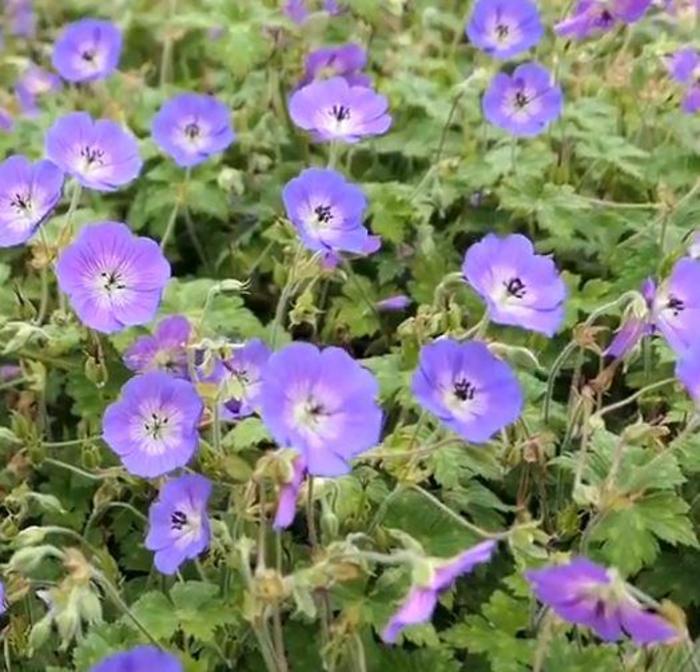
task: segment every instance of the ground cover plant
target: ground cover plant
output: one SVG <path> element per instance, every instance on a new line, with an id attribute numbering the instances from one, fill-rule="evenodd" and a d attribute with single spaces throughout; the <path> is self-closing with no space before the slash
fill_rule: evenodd
<path id="1" fill-rule="evenodd" d="M 5 0 L 2 6 L 0 150 L 0 667 L 8 672 L 385 671 L 698 671 L 700 472 L 700 4 L 694 0 L 386 0 L 241 0 Z"/>

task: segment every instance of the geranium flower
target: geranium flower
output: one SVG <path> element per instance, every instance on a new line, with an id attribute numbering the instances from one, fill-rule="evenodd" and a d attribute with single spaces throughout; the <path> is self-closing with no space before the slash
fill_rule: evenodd
<path id="1" fill-rule="evenodd" d="M 173 315 L 161 320 L 153 334 L 140 337 L 125 351 L 123 359 L 127 368 L 137 373 L 159 370 L 179 378 L 188 378 L 188 365 L 187 348 L 191 333 L 191 326 L 186 317 L 179 315 Z"/>
<path id="2" fill-rule="evenodd" d="M 51 213 L 61 198 L 64 177 L 62 171 L 50 161 L 43 160 L 32 164 L 24 155 L 14 155 L 0 163 L 0 247 L 8 247 L 21 244 L 30 239 Z"/>
<path id="3" fill-rule="evenodd" d="M 294 22 L 301 25 L 308 17 L 310 13 L 307 0 L 286 0 L 283 6 L 283 12 Z M 332 16 L 338 15 L 342 10 L 337 0 L 323 0 L 321 6 L 323 10 L 327 12 Z"/>
<path id="4" fill-rule="evenodd" d="M 651 5 L 653 0 L 578 0 L 571 15 L 564 20 L 555 25 L 554 30 L 560 36 L 578 39 L 584 39 L 594 34 L 609 31 L 620 23 L 627 24 L 633 23 L 642 18 Z"/>
<path id="5" fill-rule="evenodd" d="M 552 336 L 561 326 L 564 316 L 564 304 L 567 294 L 566 287 L 552 259 L 536 253 L 532 244 L 525 236 L 514 234 L 501 238 L 493 234 L 489 234 L 467 250 L 462 268 L 464 276 L 473 289 L 486 301 L 489 319 L 495 323 L 518 326 Z"/>
<path id="6" fill-rule="evenodd" d="M 561 89 L 546 69 L 535 63 L 526 63 L 516 68 L 512 75 L 500 73 L 495 76 L 485 93 L 482 102 L 483 113 L 488 121 L 513 135 L 521 137 L 531 137 L 542 133 L 549 125 L 561 115 L 563 107 L 563 95 Z"/>
<path id="7" fill-rule="evenodd" d="M 478 0 L 475 4 L 465 32 L 472 44 L 491 56 L 502 59 L 508 59 L 521 53 L 536 45 L 542 38 L 544 31 L 537 6 L 529 0 Z"/>
<path id="8" fill-rule="evenodd" d="M 185 561 L 196 558 L 209 547 L 211 536 L 207 507 L 213 486 L 209 480 L 197 474 L 188 474 L 178 478 L 167 481 L 160 491 L 158 500 L 152 504 L 149 510 L 149 527 L 145 543 L 147 549 L 155 552 L 154 562 L 156 567 L 162 574 L 173 575 Z"/>
<path id="9" fill-rule="evenodd" d="M 181 167 L 190 167 L 200 164 L 211 156 L 222 152 L 236 139 L 231 123 L 229 108 L 213 96 L 190 93 L 183 93 L 166 102 L 154 117 L 151 128 L 154 141 L 165 152 Z"/>
<path id="10" fill-rule="evenodd" d="M 14 119 L 11 113 L 5 108 L 0 107 L 0 131 L 7 133 L 11 132 L 14 127 Z"/>
<path id="11" fill-rule="evenodd" d="M 345 180 L 341 174 L 333 170 L 312 168 L 304 170 L 300 175 L 286 184 L 283 190 L 282 197 L 288 217 L 294 225 L 304 246 L 311 251 L 332 252 L 344 251 L 362 253 L 366 247 L 369 234 L 363 223 L 364 212 L 367 206 L 367 201 L 361 189 Z"/>
<path id="12" fill-rule="evenodd" d="M 169 653 L 150 645 L 144 645 L 122 652 L 108 656 L 99 663 L 91 667 L 89 672 L 183 672 L 184 668 L 178 659 Z"/>
<path id="13" fill-rule="evenodd" d="M 84 227 L 78 236 L 62 253 L 57 263 L 56 271 L 60 288 L 69 296 L 71 305 L 82 322 L 87 326 L 104 333 L 112 333 L 130 326 L 146 324 L 154 318 L 160 302 L 163 290 L 170 277 L 170 265 L 155 241 L 134 235 L 124 223 L 101 222 Z"/>
<path id="14" fill-rule="evenodd" d="M 333 77 L 326 80 L 315 81 L 297 90 L 291 97 L 289 103 L 290 116 L 296 125 L 309 132 L 317 142 L 338 141 L 349 143 L 356 143 L 364 137 L 384 134 L 392 124 L 391 116 L 387 113 L 388 107 L 387 99 L 370 88 L 359 86 L 352 86 L 342 77 Z"/>
<path id="15" fill-rule="evenodd" d="M 377 403 L 378 385 L 373 375 L 354 360 L 342 349 L 333 346 L 321 350 L 308 343 L 294 343 L 271 355 L 264 372 L 260 399 L 263 422 L 281 447 L 292 448 L 303 456 L 310 474 L 320 476 L 336 476 L 348 473 L 350 459 L 372 447 L 378 442 L 383 415 Z"/>
<path id="16" fill-rule="evenodd" d="M 628 635 L 637 645 L 643 645 L 669 642 L 680 637 L 681 633 L 662 617 L 646 610 L 630 592 L 615 570 L 598 565 L 583 557 L 574 559 L 566 565 L 546 567 L 542 569 L 529 571 L 525 574 L 538 600 L 551 607 L 556 614 L 568 622 L 589 627 L 604 641 L 616 641 Z"/>
<path id="17" fill-rule="evenodd" d="M 451 339 L 443 338 L 425 346 L 420 350 L 419 364 L 412 381 L 412 391 L 421 406 L 433 414 L 445 425 L 466 440 L 475 443 L 483 443 L 489 440 L 496 432 L 517 420 L 522 410 L 523 396 L 516 376 L 507 364 L 493 355 L 484 343 L 475 341 L 461 343 Z"/>
<path id="18" fill-rule="evenodd" d="M 696 404 L 700 405 L 700 352 L 697 348 L 683 356 L 677 363 L 676 368 L 676 376 L 683 384 Z"/>
<path id="19" fill-rule="evenodd" d="M 5 588 L 4 583 L 0 580 L 0 615 L 4 614 L 7 610 L 7 604 L 6 599 Z"/>
<path id="20" fill-rule="evenodd" d="M 367 51 L 359 45 L 354 43 L 340 45 L 318 48 L 307 55 L 305 63 L 305 76 L 301 83 L 302 87 L 316 79 L 338 76 L 344 78 L 350 86 L 360 86 L 367 87 L 371 86 L 371 78 L 362 72 L 367 63 Z"/>
<path id="21" fill-rule="evenodd" d="M 48 71 L 32 63 L 23 73 L 16 84 L 15 89 L 22 110 L 25 115 L 34 115 L 38 110 L 37 99 L 44 95 L 60 90 L 62 86 L 60 78 L 55 74 Z"/>
<path id="22" fill-rule="evenodd" d="M 303 457 L 300 455 L 294 458 L 292 462 L 292 471 L 290 480 L 281 487 L 278 500 L 278 504 L 273 524 L 274 529 L 280 530 L 289 527 L 293 522 L 296 511 L 296 503 L 301 486 L 307 473 L 306 465 Z"/>
<path id="23" fill-rule="evenodd" d="M 434 558 L 431 564 L 433 565 L 430 577 L 423 585 L 414 586 L 399 609 L 390 619 L 381 634 L 382 640 L 387 643 L 394 643 L 403 629 L 409 626 L 426 622 L 431 619 L 441 593 L 451 588 L 459 577 L 470 572 L 478 565 L 490 561 L 497 546 L 497 542 L 492 540 L 486 540 L 448 560 Z"/>
<path id="24" fill-rule="evenodd" d="M 678 51 L 671 57 L 667 59 L 667 66 L 673 79 L 685 86 L 685 91 L 682 103 L 682 110 L 690 115 L 700 110 L 700 53 L 694 49 L 690 48 L 686 48 Z"/>
<path id="25" fill-rule="evenodd" d="M 85 187 L 101 191 L 113 191 L 131 182 L 139 175 L 142 164 L 136 139 L 129 131 L 115 122 L 103 119 L 95 121 L 86 112 L 74 112 L 66 115 L 58 119 L 47 132 L 46 141 L 46 156 Z"/>
<path id="26" fill-rule="evenodd" d="M 193 456 L 199 444 L 198 425 L 203 409 L 203 404 L 193 384 L 187 381 L 174 378 L 162 372 L 150 372 L 133 378 L 123 386 L 119 399 L 106 408 L 103 420 L 103 437 L 108 446 L 118 455 L 127 471 L 136 476 L 151 478 L 164 475 L 179 467 L 185 466 Z"/>
<path id="27" fill-rule="evenodd" d="M 236 420 L 257 413 L 260 402 L 263 370 L 271 354 L 270 348 L 260 339 L 252 339 L 242 346 L 234 348 L 231 357 L 222 361 L 223 367 L 222 385 L 223 389 L 222 417 L 227 420 Z"/>
<path id="28" fill-rule="evenodd" d="M 395 295 L 376 302 L 375 306 L 379 311 L 396 312 L 402 311 L 406 309 L 411 305 L 412 301 L 408 296 L 401 294 Z"/>
<path id="29" fill-rule="evenodd" d="M 71 82 L 90 82 L 107 78 L 117 69 L 122 51 L 122 32 L 115 24 L 105 20 L 86 18 L 72 23 L 65 27 L 54 46 L 52 61 L 54 69 L 65 79 Z"/>
<path id="30" fill-rule="evenodd" d="M 19 37 L 30 38 L 34 37 L 36 30 L 36 25 L 37 21 L 32 0 L 5 0 L 4 4 L 5 8 L 7 21 L 10 29 L 11 34 Z"/>

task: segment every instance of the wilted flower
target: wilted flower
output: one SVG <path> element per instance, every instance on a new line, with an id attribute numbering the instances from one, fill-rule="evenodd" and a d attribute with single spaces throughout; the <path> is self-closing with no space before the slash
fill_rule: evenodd
<path id="1" fill-rule="evenodd" d="M 490 561 L 497 546 L 497 542 L 492 540 L 486 540 L 448 560 L 433 558 L 430 578 L 421 585 L 415 585 L 411 590 L 399 610 L 393 615 L 381 634 L 382 640 L 388 643 L 394 643 L 403 629 L 409 626 L 426 622 L 430 620 L 434 611 L 441 593 L 451 588 L 459 577 L 470 572 L 478 565 Z"/>
<path id="2" fill-rule="evenodd" d="M 82 186 L 100 191 L 113 191 L 133 181 L 139 174 L 142 164 L 136 139 L 130 132 L 114 121 L 103 119 L 95 121 L 86 112 L 74 112 L 66 115 L 58 119 L 47 132 L 46 141 L 46 156 L 67 173 L 76 178 Z"/>
<path id="3" fill-rule="evenodd" d="M 340 45 L 318 48 L 307 55 L 305 65 L 305 75 L 301 85 L 305 85 L 316 79 L 338 76 L 343 77 L 350 86 L 359 86 L 368 87 L 372 84 L 370 77 L 361 72 L 367 64 L 367 51 L 359 45 L 354 43 Z"/>
<path id="4" fill-rule="evenodd" d="M 591 628 L 604 641 L 616 641 L 628 635 L 637 645 L 644 645 L 668 642 L 680 637 L 679 631 L 663 618 L 646 610 L 632 594 L 614 569 L 607 569 L 580 556 L 572 560 L 569 564 L 528 571 L 525 575 L 538 599 L 552 608 L 558 616 L 569 622 Z"/>
<path id="5" fill-rule="evenodd" d="M 637 21 L 642 18 L 652 4 L 652 0 L 578 0 L 571 15 L 564 20 L 555 25 L 554 30 L 560 36 L 578 39 L 584 39 L 594 34 L 609 31 L 619 23 L 629 24 Z"/>
<path id="6" fill-rule="evenodd" d="M 33 164 L 23 155 L 14 155 L 0 163 L 0 247 L 7 247 L 22 244 L 28 240 L 51 213 L 61 198 L 64 177 L 62 171 L 49 161 L 43 160 Z"/>
<path id="7" fill-rule="evenodd" d="M 285 185 L 282 196 L 288 218 L 292 221 L 304 246 L 311 251 L 343 251 L 361 253 L 365 248 L 369 234 L 363 223 L 364 212 L 367 206 L 367 201 L 361 189 L 345 180 L 341 174 L 333 170 L 311 168 L 304 171 Z"/>
<path id="8" fill-rule="evenodd" d="M 536 253 L 531 242 L 524 235 L 514 234 L 502 238 L 493 234 L 489 234 L 468 249 L 462 267 L 462 271 L 468 283 L 486 301 L 489 319 L 495 323 L 518 326 L 552 336 L 561 325 L 564 317 L 564 304 L 567 294 L 566 287 L 552 259 Z"/>
<path id="9" fill-rule="evenodd" d="M 292 464 L 292 471 L 290 480 L 280 488 L 279 499 L 273 526 L 276 530 L 285 529 L 292 524 L 296 511 L 296 503 L 301 486 L 307 473 L 305 461 L 301 455 L 294 457 Z"/>
<path id="10" fill-rule="evenodd" d="M 271 354 L 270 348 L 260 339 L 252 339 L 242 346 L 234 348 L 231 357 L 222 361 L 223 367 L 223 388 L 222 417 L 229 420 L 233 420 L 245 417 L 257 412 L 260 402 L 263 370 Z"/>
<path id="11" fill-rule="evenodd" d="M 627 316 L 605 354 L 616 357 L 623 357 L 631 351 L 644 336 L 660 332 L 678 356 L 683 357 L 696 346 L 700 327 L 700 296 L 697 289 L 700 285 L 700 261 L 689 258 L 682 258 L 673 267 L 670 277 L 657 288 L 653 280 L 647 279 L 641 288 L 645 306 L 633 305 L 633 309 Z"/>
<path id="12" fill-rule="evenodd" d="M 516 68 L 512 75 L 500 73 L 495 76 L 484 95 L 482 103 L 483 113 L 488 121 L 515 136 L 528 137 L 536 136 L 544 131 L 548 125 L 561 115 L 563 107 L 563 95 L 560 87 L 545 68 L 535 63 L 526 63 Z"/>
<path id="13" fill-rule="evenodd" d="M 122 33 L 116 25 L 106 20 L 86 18 L 67 25 L 55 43 L 52 58 L 53 67 L 63 78 L 71 82 L 89 82 L 107 78 L 117 69 L 122 49 Z"/>
<path id="14" fill-rule="evenodd" d="M 403 311 L 411 305 L 412 301 L 407 295 L 400 294 L 378 301 L 375 305 L 377 310 L 390 312 L 395 311 Z"/>
<path id="15" fill-rule="evenodd" d="M 183 666 L 177 658 L 169 653 L 150 645 L 142 645 L 125 652 L 110 655 L 99 663 L 90 668 L 89 672 L 183 672 Z"/>
<path id="16" fill-rule="evenodd" d="M 60 288 L 69 296 L 72 307 L 85 325 L 103 333 L 112 333 L 130 326 L 146 324 L 154 318 L 158 308 L 163 290 L 170 277 L 170 265 L 155 241 L 134 235 L 125 224 L 113 222 L 99 222 L 83 228 L 77 238 L 62 253 L 57 263 L 56 271 Z"/>
<path id="17" fill-rule="evenodd" d="M 418 367 L 412 379 L 412 391 L 421 406 L 433 414 L 443 423 L 467 441 L 481 443 L 488 441 L 496 432 L 517 420 L 522 410 L 523 396 L 516 376 L 508 365 L 493 355 L 484 343 L 475 341 L 461 343 L 445 337 L 421 348 Z"/>
<path id="18" fill-rule="evenodd" d="M 495 58 L 508 59 L 525 51 L 536 45 L 545 33 L 537 7 L 531 0 L 477 0 L 466 29 L 467 36 L 473 45 Z"/>
<path id="19" fill-rule="evenodd" d="M 5 0 L 4 4 L 5 8 L 7 23 L 9 25 L 10 33 L 16 36 L 30 38 L 34 36 L 36 31 L 36 14 L 33 7 L 33 0 Z"/>
<path id="20" fill-rule="evenodd" d="M 349 472 L 349 460 L 378 443 L 383 414 L 377 404 L 378 385 L 374 377 L 340 348 L 330 347 L 321 350 L 308 343 L 294 343 L 271 355 L 264 372 L 260 399 L 263 422 L 280 446 L 292 448 L 303 456 L 310 474 L 320 476 L 337 476 Z"/>
<path id="21" fill-rule="evenodd" d="M 686 89 L 683 99 L 682 108 L 687 114 L 692 114 L 700 110 L 700 53 L 694 49 L 690 48 L 685 48 L 677 52 L 671 57 L 667 59 L 667 66 L 672 77 L 678 82 L 684 85 Z"/>
<path id="22" fill-rule="evenodd" d="M 178 478 L 167 481 L 160 491 L 158 500 L 152 504 L 149 510 L 149 530 L 144 544 L 147 549 L 155 552 L 154 562 L 156 567 L 162 574 L 173 575 L 186 560 L 195 558 L 208 548 L 211 540 L 211 533 L 207 507 L 212 490 L 211 481 L 197 474 L 188 474 Z"/>
<path id="23" fill-rule="evenodd" d="M 61 89 L 61 80 L 57 75 L 46 70 L 32 63 L 23 73 L 17 82 L 15 90 L 23 112 L 27 115 L 35 114 L 38 110 L 37 99 L 46 94 L 57 91 Z"/>
<path id="24" fill-rule="evenodd" d="M 315 81 L 301 88 L 292 95 L 289 102 L 289 111 L 292 119 L 297 126 L 310 132 L 316 141 L 340 141 L 348 143 L 356 143 L 364 137 L 383 134 L 388 130 L 392 122 L 391 116 L 387 113 L 388 107 L 387 99 L 370 88 L 359 86 L 352 86 L 342 77 L 333 77 L 326 80 Z"/>
<path id="25" fill-rule="evenodd" d="M 120 458 L 127 471 L 133 475 L 151 478 L 164 475 L 179 467 L 185 466 L 195 453 L 199 442 L 198 425 L 203 409 L 203 404 L 193 384 L 187 381 L 174 378 L 162 372 L 151 372 L 135 377 L 128 381 L 121 390 L 120 398 L 106 409 L 103 420 L 103 439 Z"/>
<path id="26" fill-rule="evenodd" d="M 154 117 L 152 123 L 152 133 L 154 141 L 164 151 L 181 167 L 191 167 L 201 163 L 211 156 L 223 152 L 235 139 L 228 107 L 213 96 L 190 93 L 183 93 L 166 102 Z"/>
<path id="27" fill-rule="evenodd" d="M 131 345 L 124 354 L 123 360 L 128 369 L 137 373 L 144 373 L 149 371 L 158 370 L 180 378 L 188 378 L 188 365 L 187 348 L 191 332 L 191 326 L 186 317 L 179 315 L 173 315 L 162 320 L 158 325 L 153 335 L 142 336 Z"/>

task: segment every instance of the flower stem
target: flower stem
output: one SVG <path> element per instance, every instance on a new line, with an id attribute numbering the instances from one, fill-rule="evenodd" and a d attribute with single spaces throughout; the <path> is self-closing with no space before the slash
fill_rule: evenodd
<path id="1" fill-rule="evenodd" d="M 171 214 L 166 226 L 160 245 L 160 250 L 165 250 L 168 243 L 174 232 L 177 219 L 179 213 L 180 205 L 179 200 L 177 200 Z"/>
<path id="2" fill-rule="evenodd" d="M 309 541 L 314 552 L 318 547 L 318 537 L 315 518 L 315 514 L 313 498 L 314 494 L 314 476 L 308 476 L 307 488 L 306 511 Z"/>
<path id="3" fill-rule="evenodd" d="M 171 33 L 170 35 L 171 27 L 166 25 L 166 32 L 161 57 L 161 61 L 159 83 L 161 90 L 165 87 L 172 71 L 173 47 L 173 41 Z M 175 16 L 177 8 L 177 0 L 169 0 L 169 20 L 172 20 Z"/>
<path id="4" fill-rule="evenodd" d="M 286 282 L 280 295 L 276 308 L 270 336 L 271 347 L 274 349 L 276 345 L 279 330 L 284 328 L 287 306 L 292 295 L 295 282 L 296 282 L 296 272 L 303 253 L 303 249 L 299 244 L 295 251 L 291 267 L 289 269 Z"/>
<path id="5" fill-rule="evenodd" d="M 667 386 L 676 382 L 676 377 L 670 377 L 654 383 L 647 385 L 625 399 L 602 408 L 593 415 L 591 419 L 598 419 L 611 412 L 624 407 L 632 403 L 648 392 Z"/>

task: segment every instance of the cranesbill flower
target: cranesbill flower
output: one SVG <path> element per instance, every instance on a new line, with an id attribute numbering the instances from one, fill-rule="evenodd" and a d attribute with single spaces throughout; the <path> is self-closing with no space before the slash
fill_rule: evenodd
<path id="1" fill-rule="evenodd" d="M 129 131 L 114 121 L 103 119 L 95 121 L 86 112 L 76 112 L 65 115 L 57 120 L 46 133 L 46 153 L 47 157 L 76 179 L 82 186 L 100 191 L 113 191 L 133 181 L 141 171 L 142 163 L 136 139 Z"/>
<path id="2" fill-rule="evenodd" d="M 696 404 L 700 405 L 700 352 L 696 349 L 687 354 L 677 362 L 676 369 L 676 376 L 683 384 Z"/>
<path id="3" fill-rule="evenodd" d="M 563 95 L 560 87 L 545 68 L 535 63 L 526 63 L 516 68 L 512 75 L 500 73 L 495 76 L 484 95 L 482 102 L 483 113 L 488 121 L 515 136 L 526 137 L 536 136 L 544 131 L 548 125 L 561 115 L 563 107 Z"/>
<path id="4" fill-rule="evenodd" d="M 145 543 L 147 549 L 155 552 L 154 562 L 157 569 L 164 574 L 173 575 L 186 560 L 196 558 L 209 547 L 211 536 L 207 507 L 213 486 L 209 480 L 197 474 L 188 474 L 178 478 L 167 481 L 160 491 L 158 500 L 152 504 L 149 510 L 149 527 Z"/>
<path id="5" fill-rule="evenodd" d="M 19 79 L 15 87 L 15 91 L 23 112 L 27 115 L 33 115 L 38 111 L 37 99 L 44 95 L 61 90 L 61 80 L 57 75 L 46 70 L 32 63 L 24 72 Z"/>
<path id="6" fill-rule="evenodd" d="M 159 370 L 179 378 L 188 378 L 188 365 L 187 348 L 191 333 L 191 326 L 186 317 L 179 315 L 173 315 L 162 320 L 158 325 L 153 335 L 141 336 L 125 351 L 123 359 L 125 364 L 132 372 L 141 373 L 155 370 Z"/>
<path id="7" fill-rule="evenodd" d="M 657 288 L 653 280 L 649 279 L 644 283 L 641 291 L 645 306 L 634 305 L 605 354 L 617 357 L 623 357 L 631 351 L 644 336 L 660 332 L 677 355 L 683 357 L 696 347 L 698 335 L 700 331 L 700 297 L 697 290 L 700 284 L 700 261 L 689 258 L 682 258 L 674 266 L 668 279 Z"/>
<path id="8" fill-rule="evenodd" d="M 658 644 L 671 641 L 680 637 L 681 633 L 662 617 L 645 609 L 633 595 L 614 569 L 608 569 L 580 556 L 566 565 L 546 567 L 542 569 L 528 571 L 525 575 L 539 601 L 551 607 L 557 615 L 568 622 L 589 627 L 604 641 L 616 641 L 628 635 L 638 645 Z"/>
<path id="9" fill-rule="evenodd" d="M 258 410 L 262 385 L 262 373 L 272 352 L 261 339 L 252 339 L 242 346 L 234 348 L 231 357 L 222 361 L 224 374 L 222 382 L 223 390 L 222 418 L 229 420 L 236 420 L 253 414 Z"/>
<path id="10" fill-rule="evenodd" d="M 63 78 L 71 82 L 89 82 L 107 78 L 117 69 L 121 54 L 123 40 L 121 30 L 114 24 L 105 20 L 87 18 L 68 24 L 55 43 L 52 58 L 53 67 Z"/>
<path id="11" fill-rule="evenodd" d="M 485 443 L 499 430 L 514 422 L 521 414 L 523 403 L 523 395 L 516 376 L 508 365 L 493 355 L 483 342 L 459 342 L 445 337 L 421 348 L 418 367 L 412 379 L 412 391 L 421 406 L 433 414 L 444 424 L 466 440 L 475 443 Z"/>
<path id="12" fill-rule="evenodd" d="M 337 76 L 344 77 L 350 86 L 358 86 L 369 87 L 371 83 L 371 78 L 362 72 L 367 63 L 367 53 L 365 49 L 354 42 L 342 45 L 323 47 L 315 50 L 307 55 L 305 65 L 305 76 L 301 83 L 302 87 L 315 79 Z"/>
<path id="13" fill-rule="evenodd" d="M 282 10 L 294 23 L 301 24 L 309 17 L 310 13 L 307 0 L 286 0 Z M 332 16 L 340 14 L 342 10 L 337 0 L 324 0 L 320 7 Z"/>
<path id="14" fill-rule="evenodd" d="M 15 155 L 0 163 L 0 247 L 8 247 L 24 243 L 32 236 L 51 213 L 61 198 L 64 177 L 62 171 L 50 161 L 43 160 L 32 164 L 25 156 Z"/>
<path id="15" fill-rule="evenodd" d="M 700 53 L 694 49 L 690 48 L 685 48 L 677 52 L 671 57 L 667 59 L 667 66 L 673 79 L 685 86 L 685 91 L 682 104 L 682 110 L 690 115 L 700 110 Z"/>
<path id="16" fill-rule="evenodd" d="M 31 38 L 35 35 L 37 22 L 32 0 L 5 0 L 5 8 L 8 24 L 10 29 L 10 33 L 16 36 L 27 38 Z"/>
<path id="17" fill-rule="evenodd" d="M 311 168 L 304 171 L 285 185 L 282 196 L 288 218 L 292 221 L 304 246 L 311 251 L 344 251 L 360 253 L 365 247 L 369 235 L 367 230 L 363 225 L 363 216 L 368 202 L 360 188 L 346 181 L 342 175 L 333 170 Z"/>
<path id="18" fill-rule="evenodd" d="M 99 663 L 90 668 L 89 672 L 183 672 L 183 666 L 175 656 L 169 653 L 150 645 L 143 645 L 124 652 L 111 655 L 104 659 Z"/>
<path id="19" fill-rule="evenodd" d="M 12 115 L 6 108 L 0 107 L 0 131 L 7 133 L 12 132 L 14 125 L 14 120 Z"/>
<path id="20" fill-rule="evenodd" d="M 575 6 L 570 16 L 555 25 L 554 29 L 557 34 L 563 37 L 569 37 L 580 40 L 595 34 L 609 31 L 620 23 L 627 24 L 633 23 L 642 18 L 652 4 L 652 0 L 579 0 Z"/>
<path id="21" fill-rule="evenodd" d="M 428 581 L 421 585 L 414 586 L 400 608 L 390 619 L 381 634 L 382 641 L 389 643 L 394 643 L 403 629 L 409 626 L 426 622 L 430 620 L 434 611 L 441 593 L 451 588 L 459 577 L 470 572 L 478 565 L 490 561 L 497 547 L 497 542 L 493 540 L 486 540 L 448 560 L 433 558 L 431 575 Z"/>
<path id="22" fill-rule="evenodd" d="M 0 580 L 0 615 L 4 614 L 7 609 L 4 583 Z"/>
<path id="23" fill-rule="evenodd" d="M 155 241 L 134 235 L 125 224 L 113 222 L 99 222 L 83 228 L 78 236 L 62 253 L 57 263 L 56 269 L 60 289 L 69 296 L 72 307 L 85 325 L 103 333 L 112 333 L 130 326 L 146 324 L 154 318 L 160 302 L 163 290 L 170 277 L 170 265 Z"/>
<path id="24" fill-rule="evenodd" d="M 352 86 L 342 77 L 333 77 L 326 80 L 317 80 L 298 90 L 291 96 L 289 103 L 290 116 L 296 125 L 312 134 L 313 138 L 318 142 L 335 141 L 354 143 L 367 136 L 380 135 L 388 130 L 393 120 L 388 113 L 388 100 L 370 88 L 359 86 Z"/>
<path id="25" fill-rule="evenodd" d="M 165 152 L 172 157 L 180 167 L 191 167 L 201 163 L 211 156 L 222 152 L 234 141 L 235 136 L 231 123 L 229 108 L 213 96 L 190 93 L 183 93 L 166 102 L 153 119 L 151 128 L 154 141 Z"/>
<path id="26" fill-rule="evenodd" d="M 378 385 L 373 375 L 354 360 L 342 349 L 333 346 L 321 350 L 308 343 L 294 343 L 271 355 L 264 372 L 260 398 L 262 419 L 270 432 L 280 446 L 294 449 L 303 456 L 310 474 L 320 476 L 338 476 L 350 471 L 349 460 L 378 443 L 383 415 L 377 403 Z"/>
<path id="27" fill-rule="evenodd" d="M 151 372 L 131 378 L 123 387 L 119 399 L 108 407 L 103 417 L 103 439 L 120 458 L 127 471 L 133 475 L 151 478 L 164 475 L 179 467 L 184 467 L 193 456 L 198 446 L 199 438 L 197 427 L 203 410 L 203 404 L 193 384 L 187 381 L 174 378 L 162 372 Z"/>
<path id="28" fill-rule="evenodd" d="M 406 309 L 411 305 L 412 301 L 408 296 L 400 294 L 378 301 L 375 305 L 377 310 L 390 312 L 397 311 L 402 311 Z"/>
<path id="29" fill-rule="evenodd" d="M 566 287 L 552 259 L 536 253 L 531 242 L 524 235 L 514 234 L 502 238 L 493 234 L 489 234 L 468 249 L 462 267 L 462 271 L 468 283 L 486 301 L 489 319 L 495 323 L 518 326 L 552 336 L 561 326 L 564 316 L 564 304 L 567 294 Z"/>
<path id="30" fill-rule="evenodd" d="M 292 472 L 290 476 L 290 480 L 281 486 L 278 500 L 278 504 L 273 524 L 273 527 L 278 530 L 285 529 L 292 524 L 296 511 L 296 504 L 300 489 L 306 475 L 306 465 L 303 457 L 299 455 L 294 458 L 292 462 Z"/>
<path id="31" fill-rule="evenodd" d="M 536 45 L 542 38 L 544 31 L 537 6 L 529 0 L 477 0 L 466 29 L 467 35 L 472 44 L 486 53 L 499 59 L 508 59 L 525 51 Z"/>

